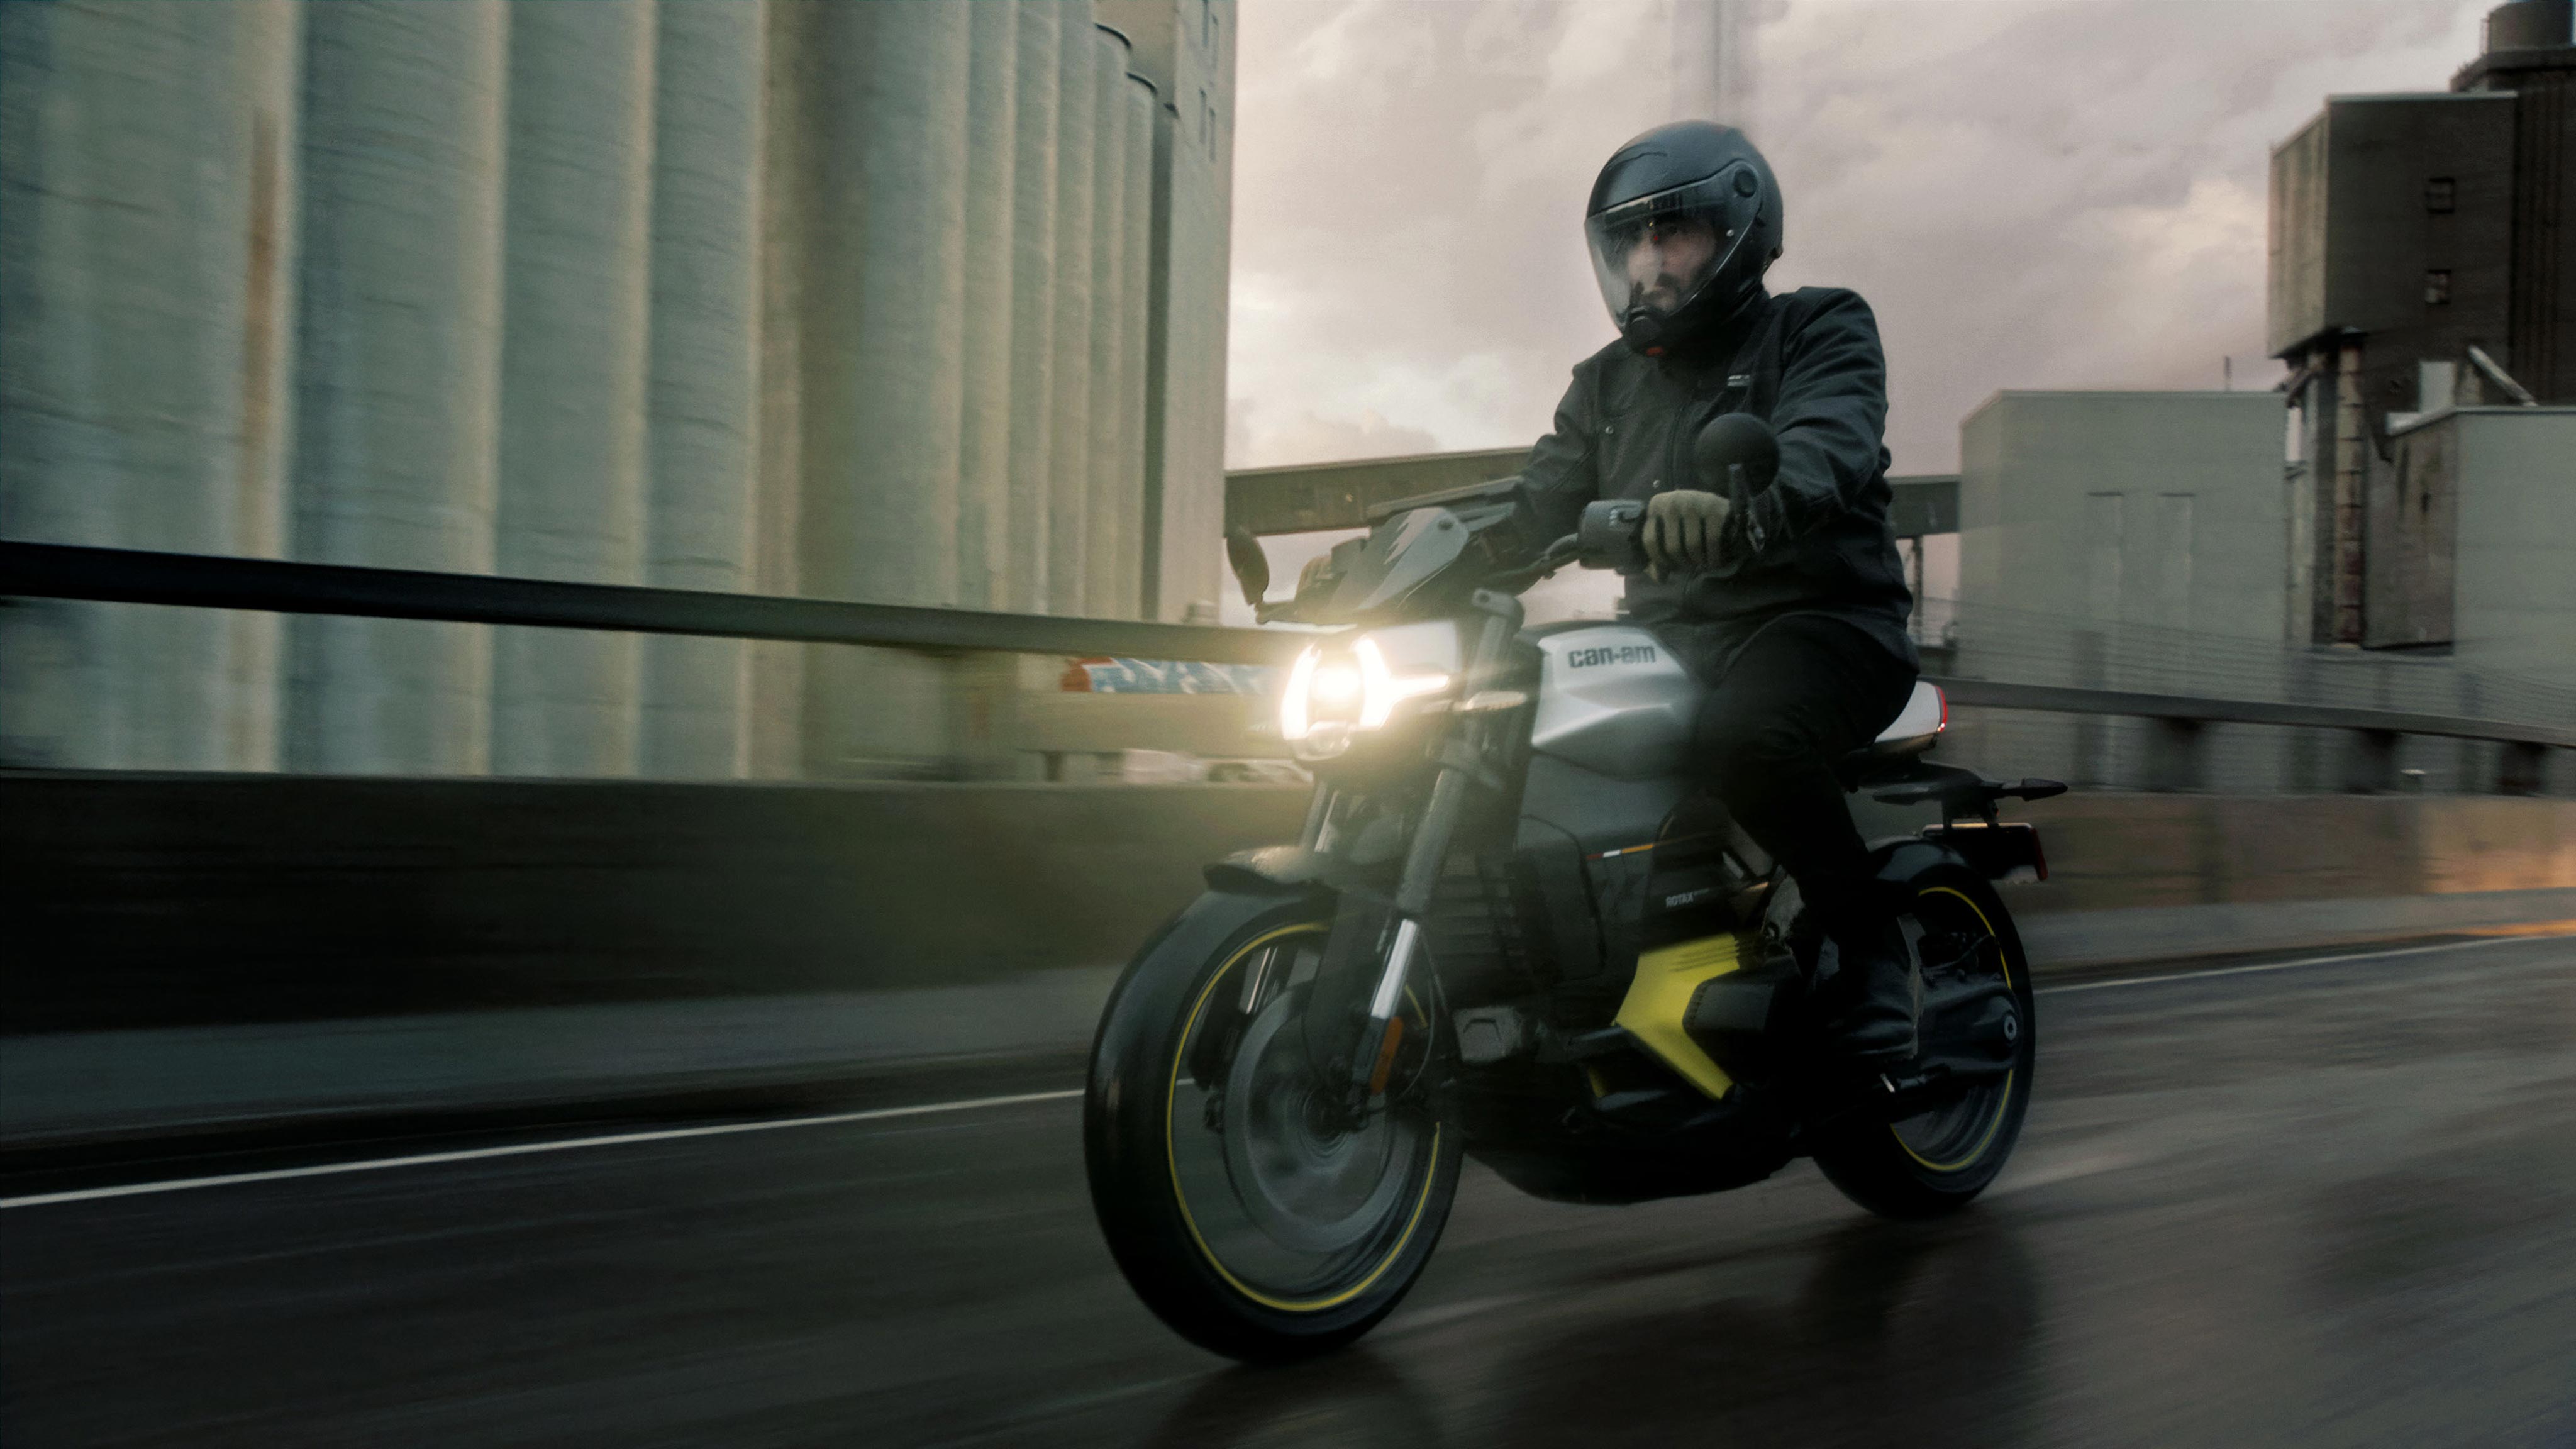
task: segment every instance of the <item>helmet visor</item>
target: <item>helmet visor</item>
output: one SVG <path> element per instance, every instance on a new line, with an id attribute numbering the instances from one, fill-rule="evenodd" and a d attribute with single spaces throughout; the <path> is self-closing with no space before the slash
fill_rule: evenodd
<path id="1" fill-rule="evenodd" d="M 1586 233 L 1598 283 L 1612 318 L 1624 328 L 1639 314 L 1668 319 L 1697 298 L 1745 246 L 1759 207 L 1759 182 L 1749 166 L 1739 162 L 1707 178 L 1608 207 L 1586 219 Z"/>

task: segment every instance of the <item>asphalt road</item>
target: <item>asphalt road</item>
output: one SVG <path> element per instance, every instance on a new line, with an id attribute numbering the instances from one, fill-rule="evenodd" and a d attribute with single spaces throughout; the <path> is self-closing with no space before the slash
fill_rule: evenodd
<path id="1" fill-rule="evenodd" d="M 1234 1370 L 1173 1340 L 1129 1296 L 1098 1241 L 1081 1184 L 1076 1104 L 1065 1099 L 0 1208 L 0 1442 L 9 1445 L 1294 1445 L 2576 1445 L 2576 941 L 2527 938 L 2336 964 L 2054 992 L 2042 998 L 2040 1091 L 2015 1165 L 1977 1208 L 1934 1226 L 1883 1225 L 1852 1210 L 1806 1165 L 1729 1196 L 1610 1210 L 1539 1204 L 1475 1171 L 1421 1286 L 1362 1349 L 1288 1371 Z"/>

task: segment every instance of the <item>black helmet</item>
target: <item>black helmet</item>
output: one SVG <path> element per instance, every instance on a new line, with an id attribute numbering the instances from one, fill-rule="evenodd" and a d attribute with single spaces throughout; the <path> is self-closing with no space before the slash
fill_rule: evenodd
<path id="1" fill-rule="evenodd" d="M 1639 352 L 1657 356 L 1730 320 L 1759 290 L 1762 276 L 1781 250 L 1783 218 L 1778 185 L 1764 157 L 1739 130 L 1707 121 L 1683 121 L 1652 129 L 1623 144 L 1605 164 L 1592 190 L 1586 221 L 1587 239 L 1605 302 L 1625 341 Z"/>

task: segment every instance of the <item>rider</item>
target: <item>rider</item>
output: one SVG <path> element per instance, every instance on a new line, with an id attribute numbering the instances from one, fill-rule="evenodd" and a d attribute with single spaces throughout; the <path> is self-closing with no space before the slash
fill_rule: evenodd
<path id="1" fill-rule="evenodd" d="M 1597 498 L 1647 499 L 1645 541 L 1653 574 L 1628 583 L 1627 612 L 1652 628 L 1709 689 L 1693 737 L 1710 784 L 1745 830 L 1787 869 L 1836 950 L 1831 1032 L 1853 1059 L 1880 1065 L 1913 1055 L 1916 1025 L 1904 941 L 1880 896 L 1831 762 L 1870 741 L 1903 707 L 1920 664 L 1906 627 L 1911 601 L 1890 529 L 1884 357 L 1870 308 L 1850 290 L 1807 288 L 1773 297 L 1761 279 L 1782 248 L 1782 197 L 1766 160 L 1737 129 L 1693 120 L 1654 128 L 1617 149 L 1594 182 L 1585 225 L 1594 267 L 1621 339 L 1574 366 L 1571 385 L 1525 470 L 1550 537 L 1573 531 L 1584 504 Z M 1693 477 L 1692 442 L 1711 417 L 1748 412 L 1777 430 L 1777 474 L 1730 499 L 1726 480 Z"/>

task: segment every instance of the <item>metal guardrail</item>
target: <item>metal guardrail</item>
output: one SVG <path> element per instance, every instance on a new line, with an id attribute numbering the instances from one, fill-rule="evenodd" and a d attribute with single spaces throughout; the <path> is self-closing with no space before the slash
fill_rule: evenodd
<path id="1" fill-rule="evenodd" d="M 554 581 L 20 542 L 0 541 L 0 596 L 844 644 L 946 653 L 1009 652 L 1284 665 L 1301 645 L 1301 636 L 1265 630 L 1018 614 Z M 2576 722 L 2541 724 L 2380 710 L 2026 684 L 1934 675 L 1954 704 L 2009 710 L 2154 718 L 2180 724 L 2235 723 L 2463 738 L 2527 747 L 2576 748 Z"/>
<path id="2" fill-rule="evenodd" d="M 2576 749 L 2576 726 L 2535 724 L 2341 706 L 2308 705 L 2072 687 L 2047 686 L 1929 675 L 1954 704 L 2013 710 L 2153 718 L 2188 724 L 2233 723 L 2350 730 L 2378 734 L 2415 734 Z"/>
<path id="3" fill-rule="evenodd" d="M 934 652 L 1003 652 L 1200 660 L 1219 663 L 1289 663 L 1302 641 L 1275 631 L 906 606 L 48 544 L 0 541 L 0 596 L 186 606 L 277 612 L 707 636 L 897 648 Z"/>

